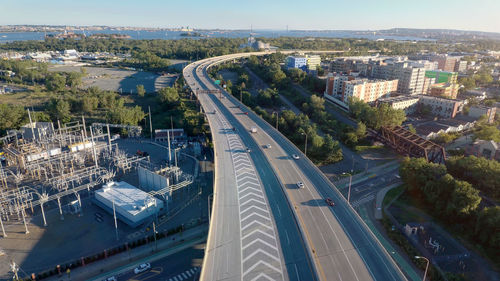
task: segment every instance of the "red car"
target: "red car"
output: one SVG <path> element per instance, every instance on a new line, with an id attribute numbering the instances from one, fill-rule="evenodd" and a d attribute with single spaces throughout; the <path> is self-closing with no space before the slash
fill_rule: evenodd
<path id="1" fill-rule="evenodd" d="M 248 115 L 248 112 L 244 112 L 245 115 Z"/>
<path id="2" fill-rule="evenodd" d="M 326 202 L 329 206 L 333 206 L 336 204 L 331 200 L 333 199 L 328 198 L 324 200 L 326 201 Z"/>

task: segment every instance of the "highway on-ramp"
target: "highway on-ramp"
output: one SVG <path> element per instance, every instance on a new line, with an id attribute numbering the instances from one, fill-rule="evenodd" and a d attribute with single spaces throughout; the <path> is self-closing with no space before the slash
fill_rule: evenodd
<path id="1" fill-rule="evenodd" d="M 214 140 L 216 155 L 216 169 L 214 208 L 201 279 L 206 280 L 311 280 L 315 279 L 326 280 L 405 280 L 404 276 L 392 259 L 354 210 L 349 206 L 343 197 L 314 164 L 310 161 L 290 142 L 270 125 L 241 104 L 233 97 L 223 91 L 219 95 L 202 90 L 220 90 L 207 75 L 207 68 L 221 62 L 250 55 L 245 53 L 207 59 L 190 64 L 184 70 L 184 77 L 197 96 L 208 117 Z M 257 202 L 255 194 L 243 195 L 252 200 L 255 217 L 259 223 L 271 221 L 273 238 L 267 233 L 251 239 L 270 239 L 257 250 L 261 255 L 252 261 L 259 267 L 253 267 L 250 275 L 246 275 L 245 255 L 246 243 L 260 244 L 249 239 L 238 245 L 226 246 L 245 237 L 245 220 L 233 210 L 246 208 L 246 203 L 241 201 L 238 173 L 239 157 L 245 158 L 254 174 L 246 174 L 247 179 L 255 178 L 260 187 L 260 194 L 268 204 L 265 208 Z M 221 257 L 230 257 L 232 265 L 240 267 L 232 272 Z M 281 262 L 277 263 L 278 256 L 271 258 L 271 245 L 275 245 Z M 330 206 L 325 202 L 330 197 L 336 206 Z M 300 242 L 288 245 L 287 239 L 293 239 Z M 248 133 L 251 127 L 257 127 L 257 133 Z M 299 181 L 304 183 L 303 189 L 296 186 Z M 299 159 L 290 158 L 293 153 L 299 155 Z M 287 224 L 278 223 L 287 219 Z M 266 213 L 271 220 L 264 219 Z M 231 225 L 232 232 L 226 229 Z M 303 260 L 297 260 L 301 254 Z M 272 148 L 265 148 L 269 143 Z M 262 250 L 269 252 L 262 255 Z M 250 147 L 251 153 L 245 151 Z M 268 228 L 260 227 L 262 231 Z"/>

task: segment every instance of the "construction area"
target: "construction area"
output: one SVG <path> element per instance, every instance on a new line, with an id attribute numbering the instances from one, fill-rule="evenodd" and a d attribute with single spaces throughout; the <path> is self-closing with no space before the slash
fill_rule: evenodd
<path id="1" fill-rule="evenodd" d="M 158 229 L 191 223 L 201 218 L 205 209 L 201 203 L 193 204 L 197 200 L 201 202 L 202 188 L 195 180 L 199 173 L 199 161 L 188 153 L 189 148 L 173 147 L 148 141 L 141 138 L 142 128 L 137 126 L 95 123 L 87 125 L 83 116 L 81 121 L 63 125 L 46 122 L 30 122 L 19 130 L 12 130 L 0 140 L 2 145 L 0 167 L 0 279 L 11 279 L 15 270 L 21 276 L 28 276 L 36 272 L 133 240 L 149 231 L 152 224 Z M 116 130 L 126 131 L 129 135 L 124 139 L 112 132 Z M 200 205 L 195 209 L 186 207 L 190 205 Z"/>

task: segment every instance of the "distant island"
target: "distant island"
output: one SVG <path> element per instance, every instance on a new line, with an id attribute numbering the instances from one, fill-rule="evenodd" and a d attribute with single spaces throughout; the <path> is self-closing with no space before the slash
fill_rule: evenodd
<path id="1" fill-rule="evenodd" d="M 180 36 L 187 37 L 203 37 L 203 35 L 201 33 L 197 32 L 184 32 L 186 33 L 181 33 Z"/>
<path id="2" fill-rule="evenodd" d="M 85 34 L 81 33 L 67 32 L 63 32 L 65 33 L 55 34 L 50 34 L 46 35 L 46 38 L 68 39 L 80 39 L 84 38 L 97 39 L 130 39 L 131 37 L 130 35 L 122 34 L 108 34 L 98 33 L 87 36 Z"/>
<path id="3" fill-rule="evenodd" d="M 492 32 L 473 31 L 446 29 L 428 29 L 406 28 L 390 28 L 392 29 L 369 30 L 292 30 L 286 31 L 280 30 L 276 30 L 277 33 L 287 34 L 308 33 L 307 36 L 321 37 L 324 34 L 335 32 L 342 34 L 351 34 L 359 36 L 389 36 L 404 37 L 421 38 L 437 40 L 476 40 L 480 39 L 495 40 L 500 40 L 500 33 Z M 55 37 L 62 38 L 80 38 L 82 33 L 89 32 L 115 31 L 120 34 L 123 31 L 152 31 L 181 32 L 180 37 L 210 37 L 204 34 L 216 32 L 218 33 L 245 32 L 251 33 L 251 30 L 211 29 L 194 29 L 189 27 L 169 28 L 138 27 L 98 26 L 68 26 L 46 25 L 0 25 L 0 33 L 30 32 L 59 33 L 64 33 L 64 35 L 56 34 Z M 113 36 L 104 35 L 108 38 L 124 38 L 125 35 L 116 34 Z"/>

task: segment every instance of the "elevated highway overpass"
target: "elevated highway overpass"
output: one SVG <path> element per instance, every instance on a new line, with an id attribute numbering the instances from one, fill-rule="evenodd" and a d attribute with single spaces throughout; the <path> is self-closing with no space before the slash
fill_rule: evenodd
<path id="1" fill-rule="evenodd" d="M 297 148 L 275 129 L 219 87 L 208 76 L 207 69 L 215 64 L 252 55 L 262 55 L 268 52 L 256 52 L 230 55 L 206 59 L 192 63 L 184 69 L 184 76 L 190 88 L 195 92 L 208 118 L 213 138 L 215 154 L 215 175 L 213 209 L 201 280 L 407 280 L 403 274 L 369 229 L 333 185 L 312 162 L 307 159 Z M 336 204 L 332 207 L 325 203 L 325 198 L 331 198 Z M 222 90 L 220 95 L 211 94 L 206 91 Z M 297 188 L 297 181 L 303 181 L 305 188 Z M 249 134 L 250 127 L 258 128 L 257 133 Z M 292 154 L 300 155 L 300 160 L 291 159 Z M 272 144 L 270 149 L 263 148 L 268 144 Z"/>

